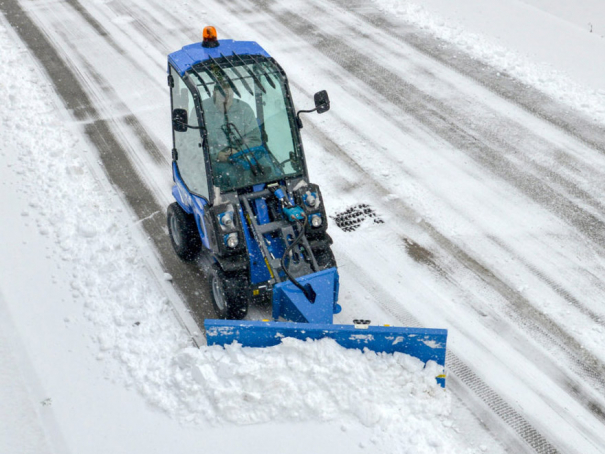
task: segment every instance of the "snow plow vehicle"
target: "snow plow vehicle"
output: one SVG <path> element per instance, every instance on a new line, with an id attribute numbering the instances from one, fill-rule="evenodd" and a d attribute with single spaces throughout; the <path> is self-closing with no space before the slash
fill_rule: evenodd
<path id="1" fill-rule="evenodd" d="M 172 165 L 174 185 L 172 191 L 175 201 L 167 209 L 167 222 L 171 241 L 178 256 L 185 261 L 193 261 L 202 253 L 213 262 L 208 276 L 211 296 L 217 319 L 205 319 L 206 343 L 225 345 L 235 341 L 248 347 L 266 347 L 278 344 L 284 336 L 305 339 L 332 338 L 342 346 L 388 353 L 400 352 L 444 366 L 447 330 L 434 329 L 375 326 L 358 319 L 351 325 L 334 325 L 333 316 L 342 310 L 338 303 L 339 279 L 337 264 L 331 249 L 332 240 L 327 232 L 328 220 L 320 188 L 310 181 L 300 134 L 303 125 L 299 114 L 312 112 L 323 113 L 330 109 L 330 100 L 325 90 L 314 94 L 315 108 L 296 112 L 284 70 L 259 44 L 250 41 L 218 40 L 214 27 L 205 27 L 203 42 L 188 45 L 168 56 L 168 83 L 170 87 L 173 137 Z M 272 303 L 272 320 L 245 320 L 250 304 L 270 298 Z M 444 386 L 444 376 L 436 378 Z"/>

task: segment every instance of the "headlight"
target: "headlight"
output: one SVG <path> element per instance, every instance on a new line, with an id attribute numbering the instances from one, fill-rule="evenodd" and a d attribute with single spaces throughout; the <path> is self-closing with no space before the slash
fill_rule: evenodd
<path id="1" fill-rule="evenodd" d="M 236 232 L 234 232 L 224 236 L 224 242 L 226 246 L 232 249 L 238 246 L 239 242 L 238 236 Z"/>
<path id="2" fill-rule="evenodd" d="M 317 214 L 316 215 L 312 215 L 310 220 L 312 227 L 316 228 L 322 225 L 322 220 L 321 215 Z"/>
<path id="3" fill-rule="evenodd" d="M 316 193 L 308 191 L 303 195 L 303 200 L 305 204 L 306 205 L 311 208 L 317 208 L 319 204 L 319 201 Z"/>
<path id="4" fill-rule="evenodd" d="M 229 211 L 225 212 L 218 215 L 219 222 L 223 227 L 230 228 L 233 226 L 233 213 Z"/>

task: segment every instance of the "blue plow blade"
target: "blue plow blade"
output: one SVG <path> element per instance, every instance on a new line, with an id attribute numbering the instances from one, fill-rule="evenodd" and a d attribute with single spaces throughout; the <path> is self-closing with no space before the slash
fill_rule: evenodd
<path id="1" fill-rule="evenodd" d="M 425 363 L 432 360 L 445 368 L 447 330 L 403 327 L 377 326 L 366 325 L 362 330 L 354 325 L 337 325 L 322 323 L 305 323 L 225 320 L 205 319 L 205 324 L 207 344 L 224 346 L 236 342 L 245 347 L 271 347 L 279 344 L 284 337 L 291 337 L 303 340 L 309 339 L 316 340 L 327 337 L 333 339 L 340 345 L 346 348 L 367 349 L 378 353 L 382 352 L 390 354 L 397 352 L 403 353 L 417 358 Z M 445 388 L 445 376 L 441 375 L 435 378 L 441 386 Z"/>

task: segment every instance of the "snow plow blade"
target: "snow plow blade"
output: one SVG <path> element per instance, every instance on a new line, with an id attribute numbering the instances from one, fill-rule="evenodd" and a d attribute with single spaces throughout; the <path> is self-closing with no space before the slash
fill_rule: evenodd
<path id="1" fill-rule="evenodd" d="M 445 368 L 447 330 L 441 329 L 433 329 L 361 325 L 341 325 L 306 323 L 222 320 L 214 319 L 206 319 L 205 324 L 207 344 L 224 346 L 236 342 L 245 347 L 268 347 L 278 345 L 283 337 L 291 337 L 303 340 L 309 339 L 316 340 L 327 337 L 333 339 L 340 345 L 346 348 L 354 348 L 362 350 L 366 348 L 375 352 L 382 352 L 390 354 L 397 352 L 403 353 L 417 358 L 425 363 L 432 360 Z M 436 377 L 437 382 L 445 388 L 445 375 Z"/>

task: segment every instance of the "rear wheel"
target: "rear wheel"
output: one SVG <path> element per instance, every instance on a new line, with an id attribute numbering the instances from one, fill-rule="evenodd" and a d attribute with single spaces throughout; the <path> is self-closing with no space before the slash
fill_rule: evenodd
<path id="1" fill-rule="evenodd" d="M 168 207 L 167 214 L 167 220 L 168 228 L 172 245 L 177 255 L 184 261 L 192 261 L 197 257 L 200 252 L 202 245 L 197 226 L 194 216 L 185 212 L 178 203 L 174 202 Z"/>
<path id="2" fill-rule="evenodd" d="M 222 270 L 218 264 L 214 264 L 211 269 L 209 279 L 211 298 L 217 317 L 221 319 L 243 319 L 247 314 L 250 289 L 245 271 L 241 272 L 232 272 L 228 273 Z"/>

